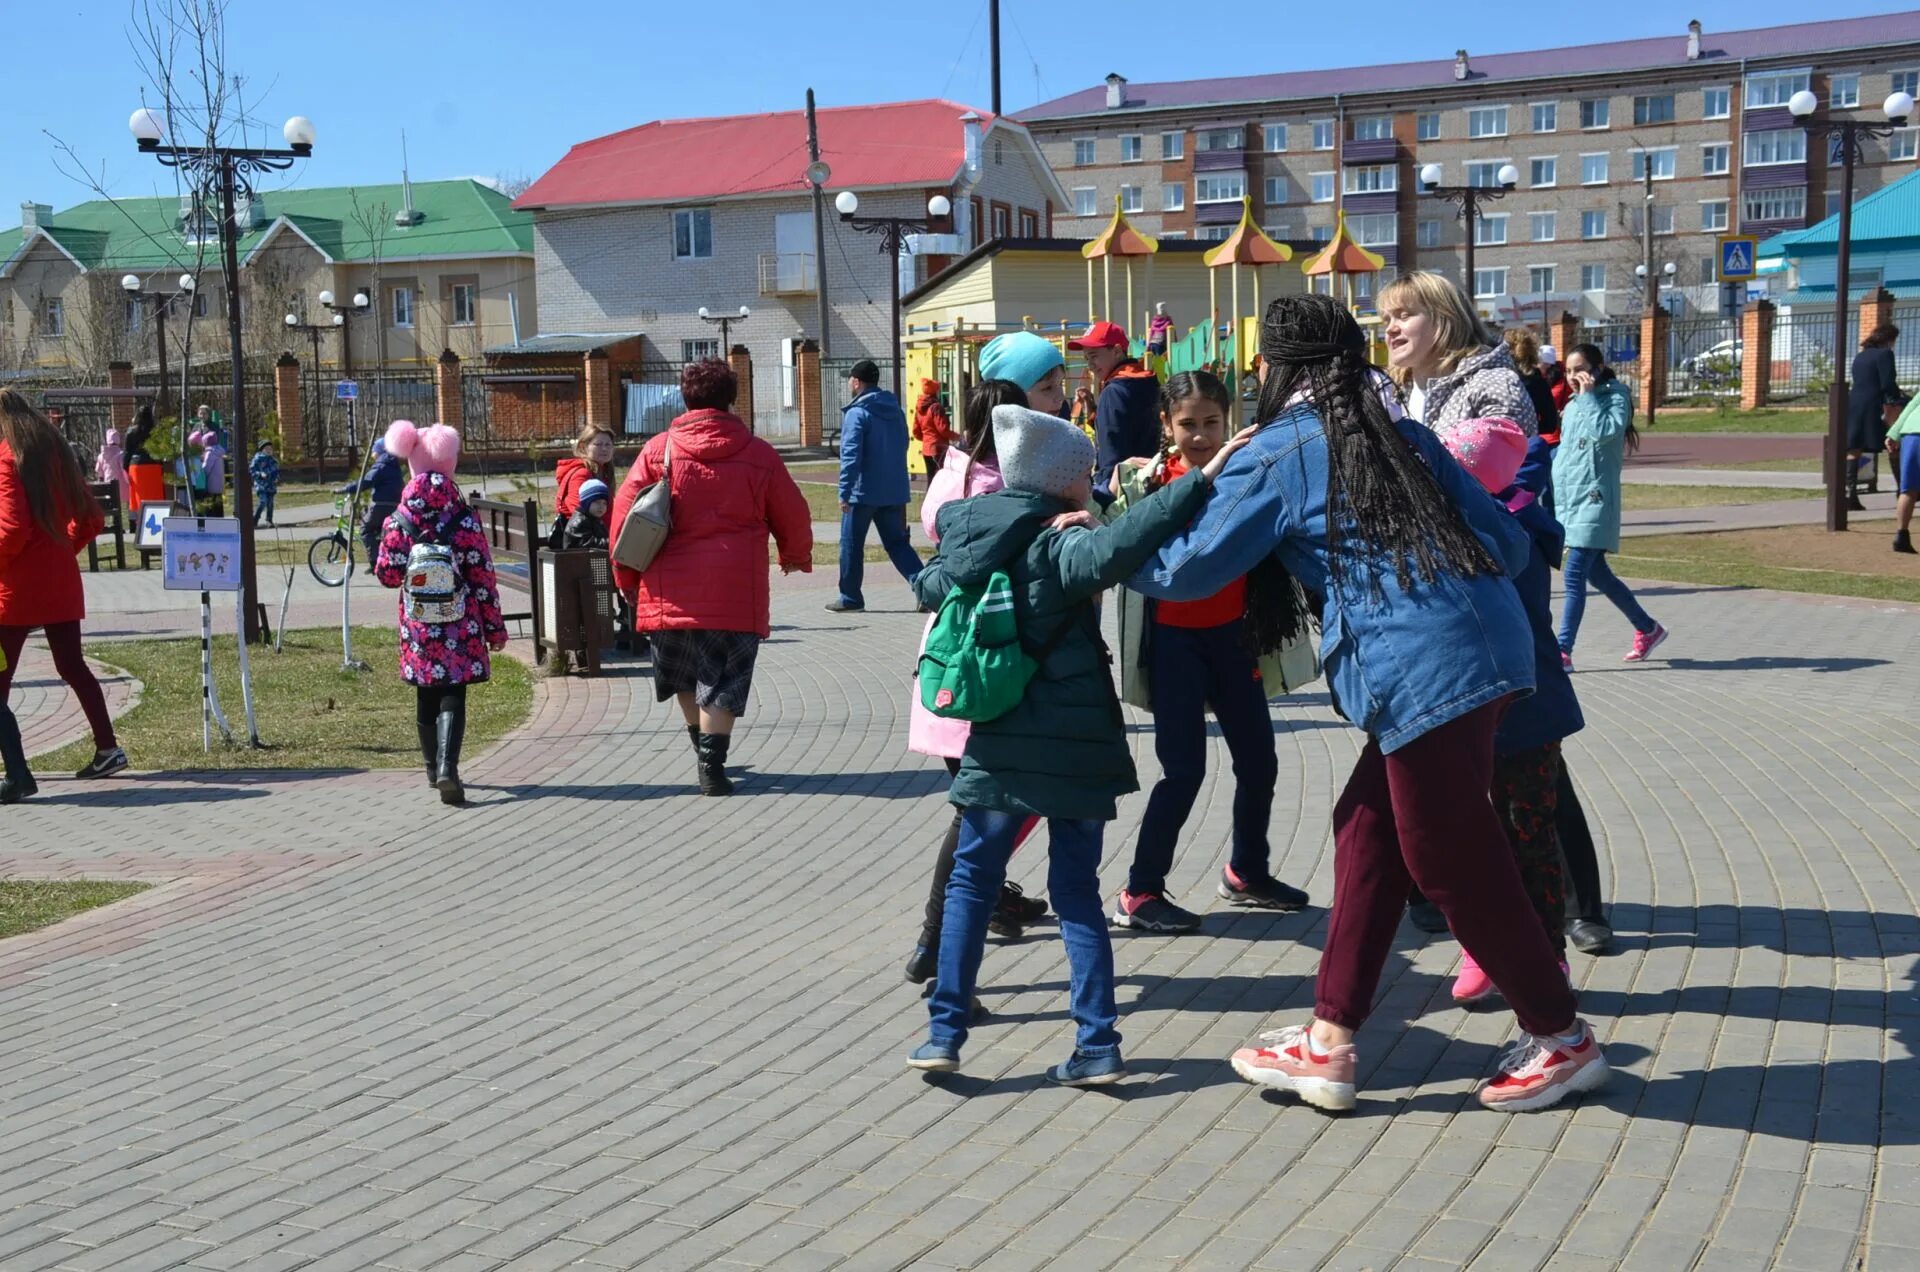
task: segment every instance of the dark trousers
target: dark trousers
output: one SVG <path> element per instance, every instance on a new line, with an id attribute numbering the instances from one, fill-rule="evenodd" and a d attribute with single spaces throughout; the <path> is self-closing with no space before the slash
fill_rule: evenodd
<path id="1" fill-rule="evenodd" d="M 1558 776 L 1555 815 L 1558 841 L 1564 858 L 1568 891 L 1568 909 L 1573 918 L 1606 923 L 1600 870 L 1595 843 L 1563 758 Z"/>
<path id="2" fill-rule="evenodd" d="M 1500 814 L 1524 888 L 1555 952 L 1564 958 L 1567 910 L 1562 855 L 1556 828 L 1556 807 L 1562 764 L 1558 742 L 1495 757 L 1491 793 L 1496 811 Z"/>
<path id="3" fill-rule="evenodd" d="M 1150 626 L 1148 658 L 1152 690 L 1155 749 L 1162 771 L 1146 807 L 1127 887 L 1134 895 L 1163 892 L 1181 831 L 1197 799 L 1205 777 L 1208 708 L 1212 709 L 1230 753 L 1235 784 L 1230 865 L 1241 880 L 1266 878 L 1271 854 L 1268 831 L 1278 767 L 1270 714 L 1255 660 L 1246 649 L 1243 620 L 1209 628 Z"/>
<path id="4" fill-rule="evenodd" d="M 839 599 L 844 605 L 863 606 L 864 550 L 869 527 L 877 530 L 880 541 L 894 567 L 909 584 L 924 565 L 911 545 L 903 505 L 879 507 L 853 503 L 842 515 L 839 551 Z"/>
<path id="5" fill-rule="evenodd" d="M 1372 1009 L 1378 984 L 1412 882 L 1437 905 L 1465 950 L 1473 955 L 1512 1007 L 1523 1029 L 1532 1034 L 1565 1034 L 1576 1017 L 1575 1000 L 1540 923 L 1526 920 L 1532 910 L 1502 824 L 1490 798 L 1478 796 L 1492 787 L 1492 738 L 1505 704 L 1494 701 L 1433 729 L 1388 755 L 1370 738 L 1334 810 L 1335 888 L 1317 984 L 1315 1016 L 1346 1028 L 1360 1028 Z"/>
<path id="6" fill-rule="evenodd" d="M 46 625 L 44 630 L 56 672 L 74 693 L 90 725 L 97 750 L 109 750 L 117 745 L 112 719 L 99 683 L 85 662 L 82 650 L 81 623 L 76 621 Z M 5 670 L 0 670 L 0 704 L 6 703 L 26 640 L 32 628 L 16 626 L 0 626 L 0 653 L 4 653 Z"/>
<path id="7" fill-rule="evenodd" d="M 930 485 L 932 478 L 940 471 L 943 461 L 942 457 L 923 456 L 923 465 L 926 476 Z"/>
<path id="8" fill-rule="evenodd" d="M 397 509 L 397 503 L 377 503 L 370 507 L 361 526 L 360 535 L 362 544 L 366 552 L 366 568 L 370 573 L 377 562 L 380 545 L 384 534 L 386 521 Z"/>

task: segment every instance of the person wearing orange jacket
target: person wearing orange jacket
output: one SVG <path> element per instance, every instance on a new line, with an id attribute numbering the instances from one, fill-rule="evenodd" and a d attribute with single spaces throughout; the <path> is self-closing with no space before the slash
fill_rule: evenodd
<path id="1" fill-rule="evenodd" d="M 921 394 L 915 405 L 911 429 L 913 437 L 918 444 L 929 486 L 942 466 L 946 452 L 954 437 L 954 433 L 947 410 L 941 402 L 939 381 L 924 377 L 921 381 Z"/>

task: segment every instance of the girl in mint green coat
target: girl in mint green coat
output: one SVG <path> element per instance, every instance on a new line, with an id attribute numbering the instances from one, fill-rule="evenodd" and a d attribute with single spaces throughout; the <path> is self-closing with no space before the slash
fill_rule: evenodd
<path id="1" fill-rule="evenodd" d="M 1635 627 L 1636 638 L 1624 661 L 1643 661 L 1669 632 L 1644 611 L 1630 589 L 1615 576 L 1604 558 L 1619 549 L 1621 521 L 1621 475 L 1626 455 L 1639 447 L 1631 396 L 1607 366 L 1597 345 L 1580 343 L 1566 355 L 1567 380 L 1573 394 L 1562 413 L 1560 441 L 1553 462 L 1553 507 L 1567 534 L 1564 579 L 1566 594 L 1558 641 L 1564 666 L 1572 668 L 1572 652 L 1582 619 L 1589 581 L 1621 611 Z"/>

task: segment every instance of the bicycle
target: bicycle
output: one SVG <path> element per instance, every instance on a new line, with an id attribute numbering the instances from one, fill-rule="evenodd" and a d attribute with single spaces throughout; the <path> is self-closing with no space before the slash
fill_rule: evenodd
<path id="1" fill-rule="evenodd" d="M 357 510 L 357 499 L 347 496 L 337 496 L 335 500 L 335 525 L 331 532 L 312 541 L 307 556 L 310 571 L 319 583 L 328 587 L 342 587 L 354 568 Z"/>

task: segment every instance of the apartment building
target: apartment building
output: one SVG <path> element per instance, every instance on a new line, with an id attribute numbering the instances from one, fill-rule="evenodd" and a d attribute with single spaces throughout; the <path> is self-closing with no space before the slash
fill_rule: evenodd
<path id="1" fill-rule="evenodd" d="M 1428 268 L 1462 279 L 1466 229 L 1452 204 L 1418 194 L 1419 171 L 1438 163 L 1444 184 L 1494 185 L 1503 164 L 1519 170 L 1517 188 L 1484 208 L 1476 229 L 1473 292 L 1485 309 L 1511 319 L 1570 310 L 1592 319 L 1639 312 L 1643 217 L 1652 216 L 1656 270 L 1671 262 L 1681 308 L 1715 306 L 1715 239 L 1730 233 L 1768 235 L 1820 221 L 1837 203 L 1838 173 L 1785 106 L 1795 91 L 1812 90 L 1832 114 L 1876 116 L 1888 93 L 1920 89 L 1920 11 L 1715 34 L 1692 22 L 1672 36 L 1480 57 L 1462 49 L 1443 61 L 1133 85 L 1122 76 L 1020 113 L 1068 191 L 1069 212 L 1056 222 L 1063 236 L 1091 236 L 1119 197 L 1137 226 L 1165 237 L 1225 238 L 1249 195 L 1264 229 L 1275 238 L 1327 240 L 1341 211 L 1354 237 L 1397 269 Z M 1855 177 L 1864 196 L 1915 170 L 1920 130 L 1910 125 L 1885 142 L 1869 142 Z"/>

